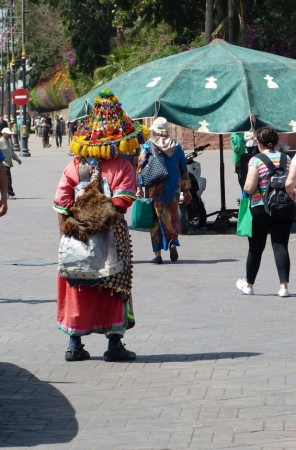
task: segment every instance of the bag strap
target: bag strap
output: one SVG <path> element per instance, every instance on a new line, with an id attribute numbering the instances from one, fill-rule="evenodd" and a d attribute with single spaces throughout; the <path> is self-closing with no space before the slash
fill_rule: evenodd
<path id="1" fill-rule="evenodd" d="M 261 154 L 257 154 L 256 157 L 257 158 L 263 162 L 268 169 L 269 170 L 268 177 L 270 177 L 272 172 L 276 169 L 276 168 L 268 156 L 263 153 L 259 153 Z"/>
<path id="2" fill-rule="evenodd" d="M 256 158 L 263 162 L 269 171 L 268 175 L 268 178 L 270 178 L 272 173 L 276 168 L 268 156 L 263 153 L 260 153 L 256 155 Z M 258 187 L 260 195 L 263 196 L 262 191 L 260 186 L 258 182 Z"/>
<path id="3" fill-rule="evenodd" d="M 283 170 L 285 172 L 286 172 L 287 160 L 287 156 L 286 154 L 282 152 L 281 155 L 279 168 Z"/>

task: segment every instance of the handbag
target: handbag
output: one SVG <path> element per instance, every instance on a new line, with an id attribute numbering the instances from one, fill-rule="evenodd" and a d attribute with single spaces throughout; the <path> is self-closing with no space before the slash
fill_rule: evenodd
<path id="1" fill-rule="evenodd" d="M 252 220 L 253 218 L 250 206 L 251 199 L 243 190 L 243 194 L 241 199 L 240 200 L 237 225 L 237 235 L 243 237 L 252 237 Z"/>
<path id="2" fill-rule="evenodd" d="M 152 199 L 142 198 L 137 198 L 133 204 L 132 217 L 132 228 L 148 228 L 150 229 L 154 227 L 155 221 L 155 216 L 153 207 L 152 203 Z"/>
<path id="3" fill-rule="evenodd" d="M 141 171 L 142 185 L 145 187 L 150 187 L 155 185 L 168 178 L 169 174 L 165 161 L 165 155 L 160 151 L 156 153 L 153 153 L 148 159 L 148 161 L 144 168 Z"/>

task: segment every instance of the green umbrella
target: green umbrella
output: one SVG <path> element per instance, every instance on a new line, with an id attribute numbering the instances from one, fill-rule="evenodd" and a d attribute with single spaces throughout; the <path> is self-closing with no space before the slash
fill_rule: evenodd
<path id="1" fill-rule="evenodd" d="M 257 126 L 269 125 L 281 132 L 296 130 L 296 108 L 295 95 L 296 73 L 296 60 L 232 45 L 220 40 L 216 40 L 206 46 L 150 62 L 134 69 L 100 86 L 99 90 L 110 89 L 119 97 L 125 111 L 133 118 L 150 117 L 156 115 L 166 117 L 169 122 L 198 131 L 217 133 L 245 131 L 250 129 L 249 114 L 255 114 Z M 71 103 L 70 108 L 70 120 L 87 115 L 86 105 L 92 105 L 98 88 Z"/>
<path id="2" fill-rule="evenodd" d="M 296 60 L 232 45 L 217 39 L 207 46 L 154 61 L 138 67 L 100 86 L 99 90 L 110 89 L 119 97 L 125 111 L 133 118 L 163 116 L 170 122 L 193 130 L 220 134 L 220 170 L 221 192 L 221 210 L 208 215 L 217 215 L 216 230 L 222 229 L 230 217 L 237 216 L 237 210 L 226 210 L 225 187 L 222 133 L 231 132 L 246 131 L 250 129 L 250 114 L 256 116 L 256 126 L 272 126 L 280 132 L 296 131 L 296 103 L 295 98 L 296 76 Z M 87 115 L 86 105 L 93 104 L 97 89 L 70 103 L 70 120 Z"/>

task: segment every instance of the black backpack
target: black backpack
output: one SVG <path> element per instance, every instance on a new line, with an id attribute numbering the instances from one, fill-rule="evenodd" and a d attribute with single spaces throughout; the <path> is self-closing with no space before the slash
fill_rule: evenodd
<path id="1" fill-rule="evenodd" d="M 268 156 L 263 153 L 255 155 L 259 159 L 265 164 L 269 171 L 268 175 L 269 179 L 263 199 L 265 211 L 272 217 L 277 218 L 292 218 L 295 214 L 295 204 L 285 189 L 285 184 L 289 173 L 286 171 L 287 159 L 287 154 L 281 153 L 280 163 L 278 168 L 276 168 Z"/>

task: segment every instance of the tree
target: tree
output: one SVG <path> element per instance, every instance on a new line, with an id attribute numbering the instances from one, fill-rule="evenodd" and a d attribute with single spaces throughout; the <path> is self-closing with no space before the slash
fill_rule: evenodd
<path id="1" fill-rule="evenodd" d="M 60 7 L 60 15 L 64 28 L 65 34 L 69 40 L 71 47 L 75 50 L 76 60 L 76 70 L 91 74 L 96 67 L 104 64 L 104 59 L 101 55 L 110 53 L 111 47 L 111 39 L 115 34 L 115 30 L 112 25 L 112 13 L 113 3 L 108 0 L 103 1 L 91 0 L 85 0 L 82 2 L 79 0 L 49 0 L 49 4 Z"/>
<path id="2" fill-rule="evenodd" d="M 37 5 L 33 0 L 27 1 L 26 22 L 25 34 L 26 38 L 26 53 L 29 64 L 32 68 L 30 72 L 28 88 L 30 89 L 36 85 L 38 80 L 41 80 L 44 75 L 50 73 L 58 65 L 63 61 L 63 57 L 69 47 L 68 41 L 63 33 L 59 15 L 59 9 L 50 9 L 46 0 L 40 0 Z M 15 43 L 16 57 L 19 62 L 21 58 L 21 41 L 19 38 Z M 21 0 L 18 0 L 15 8 L 14 15 L 21 16 Z M 45 21 L 51 24 L 50 29 L 44 25 Z M 20 24 L 18 30 L 21 31 Z"/>
<path id="3" fill-rule="evenodd" d="M 210 43 L 212 39 L 212 35 L 213 17 L 213 0 L 206 0 L 206 5 L 205 24 L 205 35 L 204 44 L 206 45 Z"/>
<path id="4" fill-rule="evenodd" d="M 234 0 L 228 0 L 228 42 L 231 44 L 235 43 L 234 42 Z"/>

